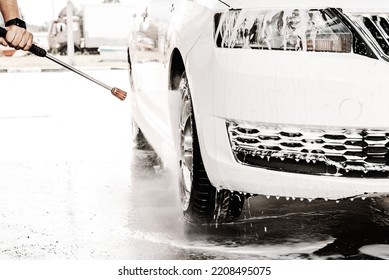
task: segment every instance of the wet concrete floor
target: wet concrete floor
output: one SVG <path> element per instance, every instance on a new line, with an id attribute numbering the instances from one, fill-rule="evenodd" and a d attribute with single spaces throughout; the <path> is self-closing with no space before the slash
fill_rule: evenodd
<path id="1" fill-rule="evenodd" d="M 129 101 L 120 102 L 102 89 L 76 78 L 70 73 L 1 73 L 0 80 L 6 79 L 9 83 L 0 91 L 0 259 L 246 259 L 366 259 L 389 258 L 389 198 L 334 202 L 289 200 L 257 196 L 249 199 L 239 220 L 235 224 L 193 226 L 184 220 L 180 210 L 175 172 L 165 163 L 163 169 L 153 152 L 137 149 L 132 142 Z M 119 71 L 93 71 L 89 73 L 119 87 L 127 88 L 127 72 Z"/>
<path id="2" fill-rule="evenodd" d="M 141 201 L 141 205 L 150 205 L 150 212 L 141 212 L 137 216 L 147 220 L 166 221 L 162 223 L 151 223 L 138 236 L 140 240 L 146 240 L 158 244 L 166 244 L 175 249 L 167 254 L 163 258 L 206 259 L 370 259 L 388 258 L 389 226 L 388 214 L 389 206 L 389 199 L 384 198 L 332 201 L 316 200 L 312 202 L 273 197 L 269 199 L 263 196 L 255 196 L 246 201 L 242 215 L 238 221 L 231 224 L 207 225 L 197 226 L 188 224 L 177 210 L 173 208 L 170 202 L 175 199 L 171 197 L 175 193 L 174 186 L 170 187 L 175 178 L 168 179 L 175 172 L 156 172 L 154 167 L 147 166 L 148 162 L 153 163 L 154 159 L 146 156 L 144 151 L 135 150 L 133 158 L 133 183 L 138 186 L 134 190 L 134 195 Z M 161 192 L 160 187 L 155 181 L 164 182 L 168 188 Z M 152 211 L 159 204 L 165 211 Z"/>

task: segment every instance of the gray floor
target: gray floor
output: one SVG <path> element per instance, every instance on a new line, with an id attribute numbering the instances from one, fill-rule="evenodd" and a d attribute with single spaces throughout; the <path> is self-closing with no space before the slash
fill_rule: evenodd
<path id="1" fill-rule="evenodd" d="M 388 214 L 388 198 L 335 202 L 270 200 L 260 196 L 251 198 L 246 204 L 240 220 L 236 224 L 221 225 L 193 226 L 183 220 L 177 199 L 176 176 L 171 168 L 161 169 L 152 153 L 135 149 L 131 141 L 130 110 L 129 100 L 122 102 L 113 97 L 110 93 L 70 73 L 1 73 L 0 112 L 0 259 L 217 259 L 361 259 L 388 258 L 389 229 Z M 128 79 L 126 71 L 99 70 L 87 72 L 109 84 L 128 89 Z"/>

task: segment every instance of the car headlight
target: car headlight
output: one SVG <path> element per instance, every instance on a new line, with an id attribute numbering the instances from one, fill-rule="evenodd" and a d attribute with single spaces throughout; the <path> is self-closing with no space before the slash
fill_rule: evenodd
<path id="1" fill-rule="evenodd" d="M 215 39 L 217 47 L 224 48 L 243 48 L 277 50 L 298 50 L 322 52 L 331 52 L 348 53 L 352 51 L 353 34 L 341 20 L 333 14 L 323 9 L 313 9 L 309 10 L 297 9 L 292 9 L 288 10 L 232 10 L 215 14 Z"/>
<path id="2" fill-rule="evenodd" d="M 389 15 L 385 14 L 363 14 L 365 15 L 357 14 L 353 14 L 352 19 L 356 22 L 358 26 L 366 32 L 367 36 L 371 38 L 374 45 L 387 56 L 389 56 Z"/>

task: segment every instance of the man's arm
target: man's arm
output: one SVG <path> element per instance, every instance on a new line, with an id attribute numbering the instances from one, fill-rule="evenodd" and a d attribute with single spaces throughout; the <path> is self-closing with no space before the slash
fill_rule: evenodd
<path id="1" fill-rule="evenodd" d="M 19 26 L 15 25 L 11 25 L 5 28 L 8 30 L 5 40 L 2 38 L 0 38 L 0 43 L 6 46 L 8 45 L 16 49 L 22 49 L 27 51 L 32 46 L 33 40 L 33 35 L 25 29 Z M 17 18 L 20 18 L 19 9 L 18 5 L 17 0 L 0 0 L 0 10 L 3 16 L 5 24 L 10 20 Z"/>
<path id="2" fill-rule="evenodd" d="M 3 15 L 4 19 L 5 22 L 11 19 L 15 18 L 20 17 L 18 5 L 17 0 L 0 0 L 0 9 Z"/>

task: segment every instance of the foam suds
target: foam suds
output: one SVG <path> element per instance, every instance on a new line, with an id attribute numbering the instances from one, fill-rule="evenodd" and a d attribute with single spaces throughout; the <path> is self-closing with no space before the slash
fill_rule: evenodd
<path id="1" fill-rule="evenodd" d="M 367 255 L 382 259 L 389 260 L 389 245 L 385 244 L 374 244 L 370 245 L 367 245 L 360 248 L 359 251 L 364 254 Z"/>

